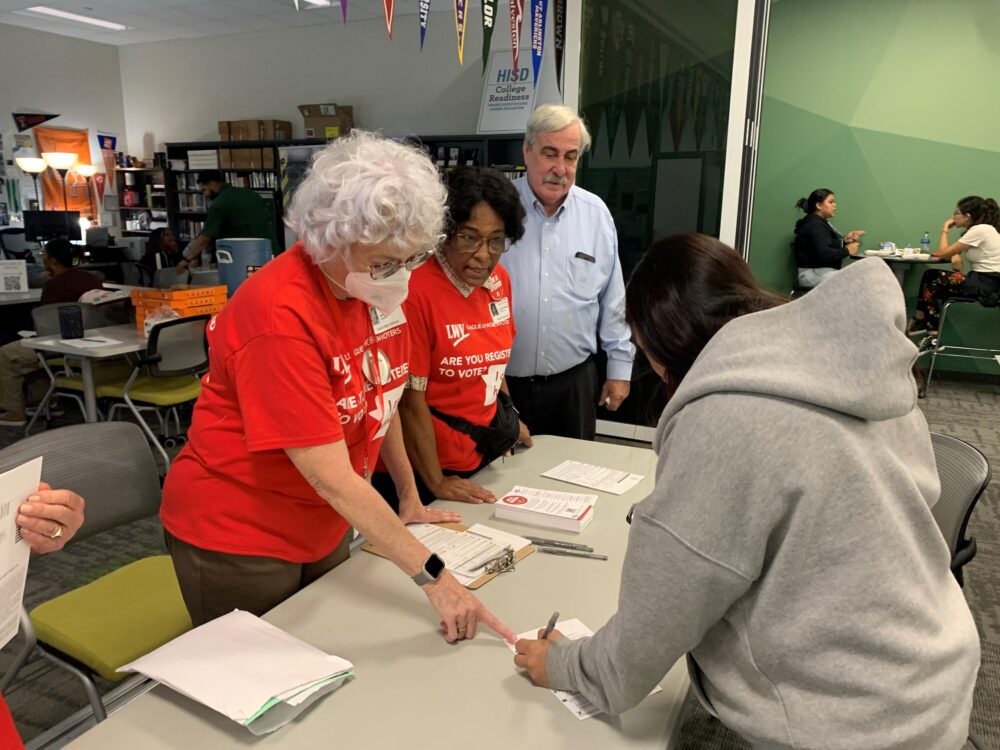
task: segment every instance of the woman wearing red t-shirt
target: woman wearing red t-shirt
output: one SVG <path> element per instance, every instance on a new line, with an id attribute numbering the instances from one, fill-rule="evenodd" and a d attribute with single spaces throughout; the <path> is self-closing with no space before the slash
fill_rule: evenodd
<path id="1" fill-rule="evenodd" d="M 477 503 L 495 501 L 495 496 L 468 478 L 518 442 L 531 446 L 531 437 L 510 403 L 504 375 L 515 333 L 510 281 L 506 271 L 497 264 L 502 254 L 523 235 L 524 210 L 519 195 L 508 179 L 492 169 L 458 168 L 447 175 L 449 217 L 446 242 L 432 260 L 415 272 L 404 309 L 411 334 L 410 373 L 400 406 L 403 432 L 409 458 L 417 473 L 417 483 L 422 502 L 429 503 L 438 498 Z M 382 493 L 395 508 L 395 498 L 390 490 Z"/>
<path id="2" fill-rule="evenodd" d="M 406 296 L 410 271 L 428 258 L 442 227 L 445 194 L 435 167 L 421 151 L 371 134 L 357 132 L 324 148 L 295 192 L 288 222 L 302 240 L 247 280 L 209 327 L 210 369 L 194 412 L 188 442 L 166 477 L 161 515 L 184 600 L 196 626 L 237 608 L 261 615 L 347 558 L 349 524 L 357 528 L 421 586 L 440 616 L 447 641 L 473 637 L 480 620 L 506 637 L 513 635 L 446 571 L 442 562 L 399 523 L 456 520 L 458 515 L 422 507 L 405 450 L 396 410 L 409 370 L 409 336 L 400 305 Z M 371 487 L 369 475 L 381 457 L 402 500 L 398 519 Z"/>

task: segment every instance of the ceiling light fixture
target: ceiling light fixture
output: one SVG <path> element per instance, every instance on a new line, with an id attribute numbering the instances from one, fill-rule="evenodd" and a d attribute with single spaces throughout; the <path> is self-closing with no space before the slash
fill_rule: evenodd
<path id="1" fill-rule="evenodd" d="M 60 10 L 46 6 L 33 6 L 26 9 L 22 12 L 43 15 L 90 25 L 115 31 L 125 31 L 128 27 L 122 24 Z"/>
<path id="2" fill-rule="evenodd" d="M 328 7 L 332 4 L 330 0 L 305 0 L 306 4 L 316 7 Z"/>

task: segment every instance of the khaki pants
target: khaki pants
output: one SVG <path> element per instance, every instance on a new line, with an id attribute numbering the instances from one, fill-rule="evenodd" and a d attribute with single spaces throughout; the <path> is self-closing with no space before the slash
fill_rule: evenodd
<path id="1" fill-rule="evenodd" d="M 330 554 L 316 562 L 300 564 L 269 557 L 231 554 L 202 549 L 178 539 L 165 530 L 164 534 L 167 547 L 171 555 L 183 598 L 195 627 L 237 609 L 260 616 L 349 558 L 350 530 Z"/>
<path id="2" fill-rule="evenodd" d="M 10 414 L 23 414 L 25 405 L 23 388 L 26 376 L 42 369 L 35 351 L 23 346 L 20 341 L 14 341 L 0 347 L 0 409 Z"/>

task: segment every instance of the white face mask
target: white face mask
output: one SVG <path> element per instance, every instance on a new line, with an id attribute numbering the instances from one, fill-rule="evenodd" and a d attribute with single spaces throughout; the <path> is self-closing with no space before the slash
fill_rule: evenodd
<path id="1" fill-rule="evenodd" d="M 345 291 L 351 297 L 359 299 L 376 308 L 382 313 L 387 315 L 399 307 L 408 296 L 408 286 L 411 272 L 403 266 L 388 278 L 376 280 L 372 278 L 368 271 L 349 271 L 346 275 L 345 281 L 342 285 L 334 279 L 320 265 L 320 270 L 331 282 Z M 342 256 L 346 267 L 351 268 L 349 249 Z"/>

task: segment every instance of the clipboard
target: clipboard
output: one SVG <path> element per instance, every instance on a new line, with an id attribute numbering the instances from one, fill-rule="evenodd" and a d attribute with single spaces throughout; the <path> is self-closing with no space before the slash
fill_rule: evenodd
<path id="1" fill-rule="evenodd" d="M 476 590 L 502 573 L 491 573 L 485 574 L 465 585 L 468 590 Z M 360 548 L 367 552 L 386 559 L 388 557 L 371 542 L 367 542 Z M 536 548 L 530 544 L 514 554 L 515 561 L 519 562 L 529 555 L 533 553 Z M 444 523 L 435 524 L 433 525 L 459 532 L 467 531 L 469 527 L 459 523 L 450 523 Z"/>

